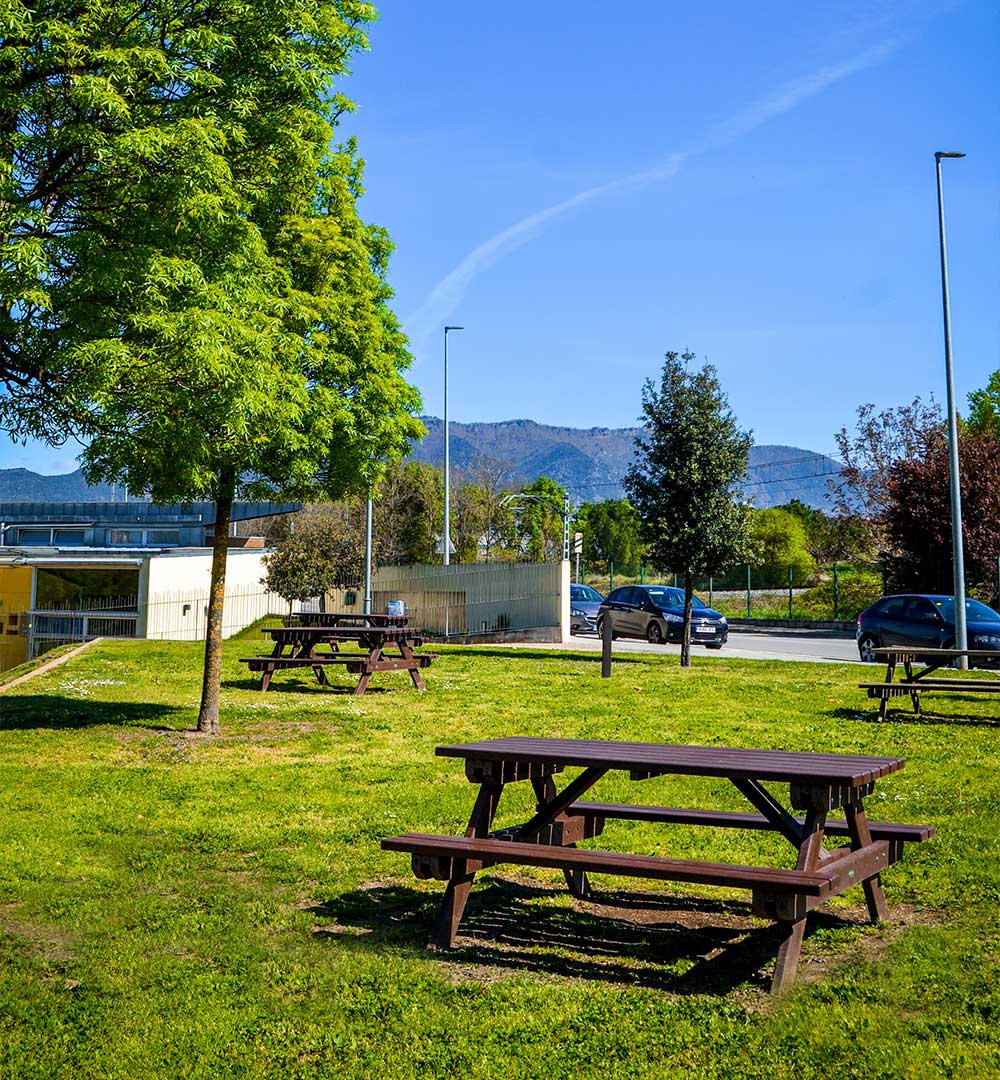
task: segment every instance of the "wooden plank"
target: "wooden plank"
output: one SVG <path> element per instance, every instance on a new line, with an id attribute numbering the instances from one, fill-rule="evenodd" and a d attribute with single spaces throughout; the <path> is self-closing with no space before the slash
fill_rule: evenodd
<path id="1" fill-rule="evenodd" d="M 684 824 L 753 830 L 773 830 L 773 824 L 762 814 L 621 804 L 576 802 L 567 809 L 567 814 L 629 820 L 637 820 L 670 824 Z M 935 827 L 927 825 L 869 822 L 871 837 L 876 840 L 920 842 L 930 839 L 935 834 Z M 828 818 L 825 827 L 826 836 L 851 836 L 847 822 Z M 801 827 L 804 823 L 804 817 L 793 817 L 794 821 Z"/>
<path id="2" fill-rule="evenodd" d="M 613 875 L 695 883 L 745 889 L 765 887 L 772 890 L 794 892 L 812 896 L 832 896 L 835 884 L 844 874 L 822 869 L 812 872 L 777 868 L 744 866 L 571 848 L 555 848 L 544 845 L 474 837 L 452 837 L 423 834 L 406 834 L 383 839 L 381 846 L 385 850 L 407 852 L 417 856 L 464 860 L 469 872 L 502 863 L 574 870 Z"/>
<path id="3" fill-rule="evenodd" d="M 748 779 L 840 784 L 849 786 L 866 784 L 904 767 L 904 758 L 789 751 L 633 743 L 614 741 L 513 737 L 466 744 L 437 746 L 436 753 L 441 756 L 522 762 L 543 761 L 568 766 L 595 766 L 654 774 L 665 773 Z"/>

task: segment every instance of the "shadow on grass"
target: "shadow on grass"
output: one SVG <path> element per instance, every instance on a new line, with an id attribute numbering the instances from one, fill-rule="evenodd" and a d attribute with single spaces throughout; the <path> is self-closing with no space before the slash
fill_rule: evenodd
<path id="1" fill-rule="evenodd" d="M 19 695 L 15 696 L 0 696 L 0 730 L 61 729 L 73 729 L 104 725 L 144 728 L 153 731 L 170 731 L 187 729 L 193 710 L 171 705 L 136 702 L 111 702 L 65 697 L 58 695 Z M 177 717 L 186 714 L 186 723 L 175 728 L 169 722 L 171 717 Z"/>
<path id="2" fill-rule="evenodd" d="M 341 683 L 329 683 L 322 685 L 315 679 L 290 678 L 292 679 L 271 682 L 265 695 L 331 693 L 335 695 L 352 695 L 357 685 L 357 680 Z M 226 689 L 253 691 L 260 692 L 260 678 L 224 679 L 220 685 Z M 410 689 L 412 685 L 407 679 L 406 686 L 377 685 L 370 683 L 364 696 L 389 692 L 399 689 Z"/>
<path id="3" fill-rule="evenodd" d="M 918 714 L 911 711 L 890 706 L 884 719 L 879 718 L 876 704 L 869 712 L 857 709 L 841 708 L 830 710 L 825 714 L 832 718 L 879 725 L 883 724 L 938 725 L 949 725 L 961 727 L 977 727 L 1000 728 L 1000 718 L 985 717 L 978 715 L 954 713 L 942 714 L 923 710 Z"/>
<path id="4" fill-rule="evenodd" d="M 597 892 L 591 901 L 574 901 L 572 908 L 551 903 L 565 891 L 488 878 L 472 891 L 455 948 L 433 954 L 459 974 L 475 980 L 502 978 L 510 972 L 553 978 L 579 979 L 660 990 L 683 995 L 724 994 L 743 985 L 767 991 L 781 938 L 776 924 L 762 925 L 751 917 L 749 904 L 613 890 Z M 319 924 L 315 935 L 332 939 L 346 947 L 367 950 L 391 947 L 424 951 L 440 907 L 441 892 L 430 894 L 396 884 L 353 891 L 311 909 Z M 824 912 L 813 912 L 807 924 L 807 936 L 816 931 L 853 927 L 855 923 Z"/>
<path id="5" fill-rule="evenodd" d="M 578 652 L 566 647 L 541 649 L 517 648 L 499 648 L 475 645 L 469 647 L 473 651 L 470 655 L 522 660 L 569 660 L 600 664 L 602 659 L 601 652 L 582 651 Z M 652 654 L 627 654 L 615 653 L 612 660 L 615 665 L 624 663 L 631 664 L 643 663 Z M 457 649 L 452 653 L 442 653 L 441 656 L 462 655 Z M 434 643 L 436 647 L 445 643 Z"/>

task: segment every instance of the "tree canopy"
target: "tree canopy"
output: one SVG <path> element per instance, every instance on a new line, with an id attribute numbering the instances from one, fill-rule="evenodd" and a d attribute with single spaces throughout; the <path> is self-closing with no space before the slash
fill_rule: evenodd
<path id="1" fill-rule="evenodd" d="M 695 354 L 667 352 L 658 385 L 647 379 L 642 392 L 642 431 L 637 438 L 635 456 L 625 479 L 625 488 L 638 514 L 653 565 L 680 574 L 685 587 L 685 620 L 681 664 L 689 665 L 691 597 L 694 577 L 721 573 L 735 563 L 748 561 L 752 549 L 749 508 L 739 501 L 739 491 L 748 467 L 752 435 L 739 429 L 713 367 L 707 363 L 698 371 L 687 370 Z"/>
<path id="2" fill-rule="evenodd" d="M 350 0 L 291 0 L 279 5 L 202 0 L 180 5 L 104 0 L 86 7 L 54 0 L 40 13 L 28 5 L 7 6 L 0 20 L 0 421 L 10 432 L 61 441 L 72 431 L 86 441 L 82 462 L 87 479 L 117 480 L 162 502 L 208 496 L 217 502 L 216 544 L 200 728 L 218 728 L 218 657 L 229 506 L 236 495 L 297 497 L 366 488 L 378 479 L 382 460 L 398 455 L 422 429 L 413 416 L 420 399 L 401 375 L 409 361 L 404 337 L 388 305 L 387 261 L 391 246 L 385 232 L 360 221 L 361 165 L 354 144 L 333 144 L 336 120 L 352 104 L 334 88 L 352 53 L 366 45 L 363 25 L 375 15 L 371 5 Z"/>

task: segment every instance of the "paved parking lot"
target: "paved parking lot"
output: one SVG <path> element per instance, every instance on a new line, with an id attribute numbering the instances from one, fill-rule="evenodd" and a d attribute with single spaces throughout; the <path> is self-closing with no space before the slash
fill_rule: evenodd
<path id="1" fill-rule="evenodd" d="M 692 656 L 711 658 L 738 657 L 742 658 L 803 661 L 826 663 L 860 662 L 853 634 L 804 630 L 743 631 L 737 628 L 731 628 L 728 643 L 720 650 L 710 650 L 698 645 L 692 645 Z M 668 652 L 679 655 L 680 646 L 671 644 L 653 646 L 642 640 L 615 639 L 614 652 Z M 602 642 L 595 636 L 580 634 L 568 639 L 562 645 L 586 651 L 601 651 Z"/>

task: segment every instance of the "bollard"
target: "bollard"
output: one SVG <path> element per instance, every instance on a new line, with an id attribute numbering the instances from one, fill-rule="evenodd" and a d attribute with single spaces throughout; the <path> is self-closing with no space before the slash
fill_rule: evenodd
<path id="1" fill-rule="evenodd" d="M 610 678 L 611 674 L 612 656 L 612 636 L 610 612 L 606 612 L 604 619 L 604 631 L 602 641 L 602 655 L 601 678 Z"/>

